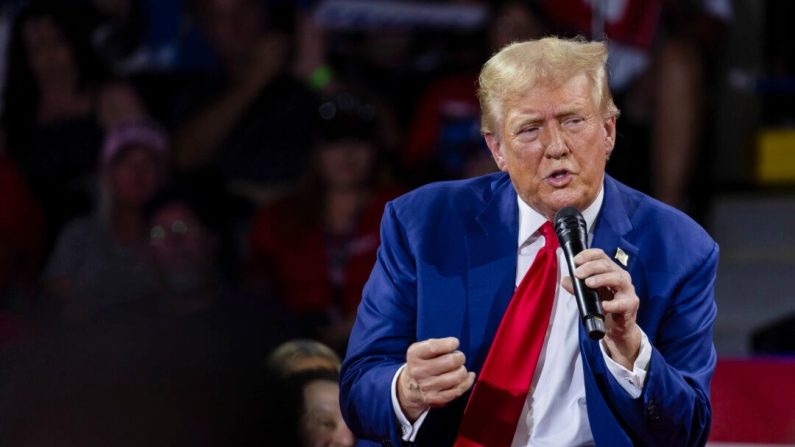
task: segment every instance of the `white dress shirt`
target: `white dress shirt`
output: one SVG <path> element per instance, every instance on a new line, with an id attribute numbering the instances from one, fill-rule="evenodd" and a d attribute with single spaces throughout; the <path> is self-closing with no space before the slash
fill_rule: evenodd
<path id="1" fill-rule="evenodd" d="M 579 313 L 575 298 L 559 285 L 557 289 L 550 322 L 524 407 L 520 416 L 511 447 L 540 446 L 588 446 L 594 443 L 588 420 L 582 363 L 579 347 Z M 539 231 L 547 219 L 521 200 L 517 198 L 519 210 L 519 229 L 516 280 L 517 287 L 529 269 L 538 252 L 546 243 Z M 612 360 L 607 353 L 603 341 L 600 345 L 607 366 L 624 390 L 634 399 L 640 396 L 651 354 L 651 345 L 643 332 L 640 352 L 631 371 Z M 413 442 L 428 412 L 424 413 L 411 425 L 400 408 L 396 392 L 397 378 L 404 367 L 400 368 L 392 380 L 392 400 L 393 408 L 402 428 L 403 440 Z M 603 202 L 603 189 L 594 202 L 582 213 L 587 223 L 589 246 L 592 239 L 593 226 Z M 563 276 L 569 276 L 563 251 L 558 247 L 558 284 Z"/>

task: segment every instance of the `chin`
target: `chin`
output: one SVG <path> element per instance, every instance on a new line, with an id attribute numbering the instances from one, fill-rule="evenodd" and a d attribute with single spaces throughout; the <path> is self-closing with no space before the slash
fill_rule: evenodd
<path id="1" fill-rule="evenodd" d="M 559 194 L 554 194 L 543 202 L 555 212 L 565 207 L 569 206 L 573 206 L 579 209 L 582 201 L 580 196 L 577 194 L 568 193 L 563 191 Z"/>

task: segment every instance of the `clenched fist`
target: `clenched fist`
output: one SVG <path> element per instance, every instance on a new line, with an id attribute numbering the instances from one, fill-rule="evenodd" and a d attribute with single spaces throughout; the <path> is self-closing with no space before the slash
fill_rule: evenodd
<path id="1" fill-rule="evenodd" d="M 413 422 L 426 410 L 433 407 L 441 407 L 463 394 L 473 385 L 476 373 L 467 371 L 465 364 L 465 354 L 458 350 L 459 340 L 453 337 L 439 339 L 430 339 L 414 343 L 407 350 L 407 364 L 398 377 L 397 388 L 397 395 L 401 408 L 409 421 Z"/>

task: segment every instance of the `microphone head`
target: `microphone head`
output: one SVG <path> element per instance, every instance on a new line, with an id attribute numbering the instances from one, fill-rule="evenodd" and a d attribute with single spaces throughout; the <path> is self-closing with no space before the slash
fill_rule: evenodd
<path id="1" fill-rule="evenodd" d="M 566 242 L 570 242 L 574 237 L 583 242 L 587 230 L 585 220 L 581 213 L 574 207 L 569 206 L 561 209 L 555 214 L 553 221 L 555 230 L 561 245 L 565 245 Z"/>

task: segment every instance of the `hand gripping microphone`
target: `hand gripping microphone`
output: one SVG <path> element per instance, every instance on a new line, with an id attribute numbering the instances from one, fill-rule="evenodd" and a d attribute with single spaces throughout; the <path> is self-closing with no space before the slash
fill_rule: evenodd
<path id="1" fill-rule="evenodd" d="M 564 207 L 554 215 L 554 226 L 560 245 L 564 252 L 573 286 L 581 318 L 589 338 L 596 340 L 603 338 L 605 334 L 604 315 L 599 298 L 598 293 L 585 285 L 584 280 L 575 277 L 574 272 L 575 268 L 574 257 L 586 247 L 587 235 L 586 222 L 580 212 L 575 207 Z"/>

